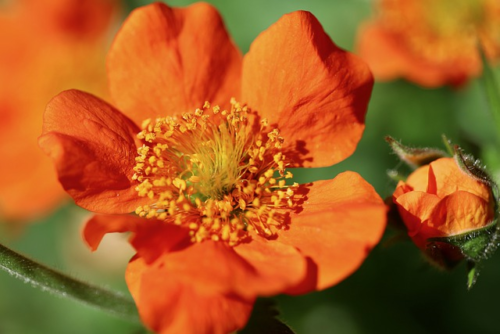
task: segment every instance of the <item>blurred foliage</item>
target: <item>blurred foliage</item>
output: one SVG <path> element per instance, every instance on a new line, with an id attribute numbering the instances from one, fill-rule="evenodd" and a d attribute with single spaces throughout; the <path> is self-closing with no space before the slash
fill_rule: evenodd
<path id="1" fill-rule="evenodd" d="M 500 296 L 500 254 L 485 262 L 477 284 L 470 292 L 466 288 L 465 266 L 460 267 L 451 272 L 441 272 L 427 264 L 416 247 L 409 240 L 387 245 L 383 241 L 370 255 L 361 268 L 350 277 L 336 286 L 325 291 L 302 296 L 277 296 L 282 319 L 298 334 L 334 333 L 345 334 L 392 333 L 402 332 L 410 334 L 431 333 L 498 333 L 496 301 Z M 413 146 L 443 148 L 441 138 L 442 133 L 496 169 L 491 172 L 498 175 L 500 167 L 495 132 L 483 88 L 476 80 L 457 91 L 446 88 L 427 90 L 403 81 L 375 84 L 367 117 L 365 134 L 353 156 L 335 166 L 296 173 L 302 182 L 331 178 L 345 170 L 356 170 L 384 197 L 391 194 L 395 185 L 387 176 L 387 170 L 402 167 L 383 138 L 388 135 Z M 1 271 L 0 276 L 0 334 L 63 333 L 140 333 L 140 328 L 71 301 L 50 296 L 16 280 Z M 247 51 L 253 39 L 285 13 L 300 9 L 308 10 L 315 14 L 334 41 L 343 48 L 353 50 L 357 26 L 370 15 L 370 0 L 303 0 L 271 1 L 215 0 L 211 2 L 219 9 L 233 38 L 243 52 Z M 44 263 L 74 274 L 80 278 L 126 291 L 122 271 L 112 276 L 101 276 L 98 270 L 69 267 L 61 243 L 74 230 L 67 227 L 75 222 L 70 213 L 76 208 L 69 205 L 53 215 L 27 228 L 22 235 L 7 242 L 8 232 L 0 232 L 0 238 L 12 247 Z M 151 2 L 146 0 L 127 0 L 126 5 L 128 10 Z M 177 0 L 167 2 L 175 7 L 194 2 Z M 385 241 L 396 232 L 388 230 Z"/>

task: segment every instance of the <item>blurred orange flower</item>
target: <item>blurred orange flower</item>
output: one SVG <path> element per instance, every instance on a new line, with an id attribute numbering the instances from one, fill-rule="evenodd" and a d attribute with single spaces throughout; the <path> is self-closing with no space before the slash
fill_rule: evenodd
<path id="1" fill-rule="evenodd" d="M 482 47 L 489 59 L 498 59 L 500 55 L 500 1 L 496 0 L 378 0 L 376 6 L 376 17 L 362 26 L 359 33 L 358 52 L 369 64 L 376 78 L 385 81 L 402 77 L 425 87 L 436 87 L 449 84 L 455 86 L 463 85 L 470 77 L 479 76 L 482 67 L 478 44 Z"/>
<path id="2" fill-rule="evenodd" d="M 0 153 L 3 162 L 0 166 L 0 216 L 9 219 L 29 219 L 37 217 L 55 207 L 66 195 L 57 180 L 53 166 L 48 158 L 38 149 L 37 140 L 42 124 L 43 111 L 50 98 L 65 89 L 76 87 L 91 91 L 101 96 L 106 95 L 106 86 L 104 64 L 109 28 L 112 15 L 117 8 L 115 0 L 18 0 L 0 6 L 0 79 Z"/>
<path id="3" fill-rule="evenodd" d="M 98 213 L 86 226 L 84 236 L 91 248 L 96 249 L 105 233 L 132 231 L 131 243 L 138 252 L 127 268 L 126 279 L 143 321 L 152 330 L 163 333 L 227 333 L 244 327 L 256 297 L 287 293 L 301 293 L 327 288 L 355 271 L 380 238 L 385 226 L 385 206 L 372 187 L 356 173 L 346 172 L 331 180 L 301 186 L 288 181 L 293 177 L 287 167 L 316 167 L 334 164 L 352 154 L 364 130 L 364 120 L 373 82 L 370 72 L 362 61 L 334 45 L 315 18 L 308 12 L 295 12 L 285 16 L 256 39 L 244 58 L 232 42 L 217 11 L 208 4 L 200 3 L 184 9 L 173 9 L 158 3 L 135 10 L 120 29 L 108 56 L 108 76 L 112 98 L 121 111 L 92 95 L 76 90 L 63 92 L 51 101 L 46 110 L 40 145 L 55 162 L 62 185 L 80 206 Z"/>
<path id="4" fill-rule="evenodd" d="M 460 170 L 454 159 L 450 158 L 441 158 L 429 164 L 419 168 L 409 176 L 406 182 L 400 182 L 393 195 L 393 199 L 408 230 L 408 234 L 419 248 L 426 251 L 428 238 L 447 237 L 471 231 L 485 226 L 494 220 L 494 197 L 489 186 L 474 179 Z"/>

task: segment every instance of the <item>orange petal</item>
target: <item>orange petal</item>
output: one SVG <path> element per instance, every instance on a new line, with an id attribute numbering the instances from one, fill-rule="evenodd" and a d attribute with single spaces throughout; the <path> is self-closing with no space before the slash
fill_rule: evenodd
<path id="1" fill-rule="evenodd" d="M 413 190 L 412 187 L 411 187 L 404 182 L 403 181 L 399 181 L 393 194 L 392 197 L 394 201 L 400 196 L 404 194 Z"/>
<path id="2" fill-rule="evenodd" d="M 426 235 L 426 237 L 448 236 L 467 232 L 474 229 L 484 227 L 494 219 L 494 211 L 493 206 L 481 198 L 468 192 L 458 191 L 442 199 L 433 211 L 431 217 L 426 225 L 430 228 L 437 230 L 437 234 L 431 235 Z M 421 233 L 426 233 L 426 230 Z"/>
<path id="3" fill-rule="evenodd" d="M 172 273 L 164 262 L 158 261 L 154 266 L 146 264 L 142 258 L 135 258 L 128 266 L 126 274 L 127 283 L 138 308 L 140 316 L 145 324 L 155 332 L 163 334 L 170 333 L 203 334 L 227 334 L 244 327 L 250 315 L 254 300 L 245 300 L 205 289 L 199 290 L 199 285 L 194 284 L 190 281 L 185 281 L 183 276 Z"/>
<path id="4" fill-rule="evenodd" d="M 453 158 L 442 158 L 430 163 L 428 192 L 436 195 L 441 198 L 460 190 L 469 192 L 478 196 L 489 202 L 492 200 L 492 194 L 490 188 L 485 184 L 477 181 L 460 170 L 457 164 Z"/>
<path id="5" fill-rule="evenodd" d="M 429 181 L 429 165 L 425 165 L 417 169 L 412 173 L 409 175 L 406 181 L 406 184 L 410 186 L 414 191 L 427 191 L 427 189 Z"/>
<path id="6" fill-rule="evenodd" d="M 187 284 L 195 285 L 199 291 L 205 293 L 235 294 L 246 299 L 252 299 L 259 295 L 267 295 L 276 294 L 288 288 L 298 278 L 285 278 L 283 274 L 279 275 L 270 269 L 253 267 L 253 263 L 261 263 L 258 258 L 251 263 L 244 257 L 239 255 L 234 249 L 221 242 L 206 241 L 201 243 L 190 244 L 183 248 L 161 254 L 155 263 L 161 260 L 166 271 L 180 279 Z M 261 257 L 263 253 L 284 254 L 290 261 L 287 271 L 298 276 L 290 267 L 297 266 L 305 274 L 303 257 L 299 254 L 289 250 L 283 251 L 284 247 L 278 247 L 273 251 L 264 250 L 259 252 L 254 249 L 244 252 L 246 254 L 256 254 Z M 150 244 L 150 248 L 162 248 L 161 244 Z M 267 265 L 272 266 L 274 259 L 270 259 Z"/>
<path id="7" fill-rule="evenodd" d="M 440 200 L 436 195 L 418 191 L 413 191 L 402 195 L 395 199 L 395 202 L 398 206 L 398 210 L 408 230 L 408 235 L 412 238 L 416 245 L 424 249 L 425 247 L 425 242 L 426 238 L 421 235 L 421 231 L 424 226 L 426 221 L 431 216 L 432 212 Z"/>
<path id="8" fill-rule="evenodd" d="M 145 262 L 152 263 L 162 256 L 168 254 L 168 267 L 178 275 L 186 275 L 185 281 L 192 280 L 194 284 L 199 284 L 210 290 L 222 289 L 224 293 L 231 291 L 252 298 L 258 295 L 275 295 L 300 282 L 306 276 L 306 260 L 295 248 L 272 240 L 265 240 L 258 236 L 254 236 L 252 240 L 234 247 L 230 247 L 221 242 L 206 241 L 201 243 L 192 243 L 189 237 L 188 230 L 175 225 L 156 220 L 139 219 L 140 223 L 133 226 L 134 235 L 131 239 L 131 243 Z M 220 281 L 225 283 L 220 287 Z"/>
<path id="9" fill-rule="evenodd" d="M 181 249 L 191 245 L 189 238 L 188 230 L 159 220 L 142 218 L 134 215 L 94 215 L 86 224 L 83 231 L 83 238 L 92 250 L 96 250 L 105 234 L 119 232 L 133 232 L 130 242 L 137 252 L 140 257 L 148 263 L 152 263 L 163 254 Z"/>
<path id="10" fill-rule="evenodd" d="M 480 72 L 480 65 L 478 60 L 470 57 L 453 61 L 448 60 L 441 62 L 437 61 L 433 62 L 426 61 L 410 50 L 406 45 L 406 41 L 386 31 L 382 28 L 382 24 L 375 22 L 364 24 L 360 30 L 357 50 L 360 55 L 370 66 L 376 79 L 383 81 L 387 81 L 403 77 L 424 87 L 438 87 L 447 84 L 458 86 L 464 84 L 469 76 L 476 75 Z"/>
<path id="11" fill-rule="evenodd" d="M 404 60 L 398 51 L 399 47 L 395 41 L 390 39 L 380 27 L 374 23 L 369 23 L 361 26 L 358 33 L 358 38 L 356 48 L 358 53 L 369 65 L 374 75 L 377 80 L 386 81 L 393 80 L 401 76 L 401 67 L 403 66 Z"/>
<path id="12" fill-rule="evenodd" d="M 255 269 L 258 279 L 247 283 L 247 289 L 257 291 L 259 291 L 259 295 L 275 295 L 283 292 L 291 287 L 300 283 L 306 276 L 307 262 L 304 256 L 293 246 L 283 244 L 274 240 L 267 240 L 259 236 L 254 235 L 252 240 L 248 243 L 241 244 L 234 248 L 235 252 L 245 259 Z"/>
<path id="13" fill-rule="evenodd" d="M 86 223 L 82 232 L 83 238 L 92 251 L 95 251 L 98 247 L 106 233 L 124 232 L 136 230 L 136 226 L 144 221 L 144 219 L 131 215 L 93 215 Z"/>
<path id="14" fill-rule="evenodd" d="M 157 258 L 166 253 L 183 249 L 192 245 L 189 235 L 189 230 L 160 220 L 139 218 L 141 223 L 136 225 L 133 236 L 131 237 L 130 242 L 137 251 L 140 257 L 149 263 L 154 262 Z"/>
<path id="15" fill-rule="evenodd" d="M 59 180 L 65 189 L 73 198 L 77 204 L 89 210 L 100 213 L 129 213 L 146 200 L 139 197 L 134 189 L 136 185 L 131 179 L 133 175 L 133 169 L 137 149 L 134 140 L 135 135 L 139 130 L 133 123 L 118 111 L 103 101 L 89 94 L 75 90 L 70 90 L 57 95 L 48 105 L 44 117 L 44 124 L 42 134 L 39 140 L 39 145 L 54 161 L 58 174 Z"/>
<path id="16" fill-rule="evenodd" d="M 309 286 L 305 285 L 292 293 L 302 293 L 315 289 L 320 290 L 331 286 L 350 275 L 359 267 L 370 251 L 380 239 L 384 230 L 386 222 L 386 207 L 381 199 L 370 185 L 354 172 L 344 172 L 332 180 L 315 182 L 310 188 L 306 201 L 303 205 L 303 211 L 292 215 L 290 229 L 279 234 L 278 241 L 295 246 L 317 266 L 317 274 L 309 277 L 317 277 L 317 281 L 310 281 Z"/>
<path id="17" fill-rule="evenodd" d="M 198 3 L 182 9 L 171 9 L 160 2 L 135 10 L 126 21 L 117 35 L 108 57 L 108 75 L 111 93 L 117 106 L 139 125 L 144 119 L 184 113 L 203 106 L 207 100 L 214 104 L 226 105 L 231 97 L 238 97 L 240 84 L 241 54 L 229 37 L 219 14 L 213 7 L 205 3 Z"/>
<path id="18" fill-rule="evenodd" d="M 20 5 L 23 17 L 23 22 L 30 27 L 34 31 L 38 31 L 46 37 L 72 40 L 71 38 L 82 40 L 88 39 L 93 40 L 102 36 L 104 31 L 107 29 L 114 14 L 116 14 L 118 1 L 114 0 L 44 0 L 42 1 L 20 1 Z"/>
<path id="19" fill-rule="evenodd" d="M 244 59 L 242 83 L 243 101 L 265 118 L 272 124 L 276 124 L 285 140 L 284 146 L 292 151 L 301 153 L 293 159 L 301 165 L 315 167 L 332 165 L 352 154 L 363 132 L 365 115 L 373 83 L 372 77 L 366 64 L 355 56 L 338 48 L 326 34 L 316 18 L 308 12 L 294 12 L 283 17 L 274 25 L 257 37 Z"/>
<path id="20" fill-rule="evenodd" d="M 30 147 L 17 152 L 15 160 L 6 159 L 6 155 L 0 155 L 7 161 L 12 163 L 1 163 L 0 170 L 0 207 L 1 216 L 9 220 L 20 219 L 24 220 L 38 218 L 63 203 L 64 200 L 69 198 L 59 183 L 51 160 L 41 152 L 36 143 L 36 138 L 31 138 L 34 140 L 29 140 Z M 5 146 L 8 146 L 8 142 L 4 142 Z M 0 147 L 0 152 L 3 151 Z"/>

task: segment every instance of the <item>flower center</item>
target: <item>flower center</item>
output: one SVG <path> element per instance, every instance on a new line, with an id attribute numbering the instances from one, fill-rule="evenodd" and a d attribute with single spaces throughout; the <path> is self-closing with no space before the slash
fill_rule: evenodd
<path id="1" fill-rule="evenodd" d="M 151 204 L 138 207 L 135 212 L 141 217 L 158 219 L 189 227 L 193 243 L 205 240 L 224 241 L 234 246 L 247 237 L 250 230 L 266 238 L 275 237 L 277 230 L 286 228 L 286 212 L 297 205 L 298 196 L 295 192 L 298 184 L 288 185 L 286 179 L 292 178 L 292 174 L 284 169 L 289 164 L 282 150 L 283 139 L 277 129 L 270 130 L 266 119 L 261 120 L 260 129 L 254 130 L 247 120 L 251 110 L 232 99 L 230 112 L 217 106 L 211 107 L 207 101 L 202 108 L 178 117 L 170 117 L 144 120 L 138 138 L 144 141 L 144 145 L 138 149 L 133 179 L 140 183 L 136 188 L 139 196 L 151 198 Z"/>

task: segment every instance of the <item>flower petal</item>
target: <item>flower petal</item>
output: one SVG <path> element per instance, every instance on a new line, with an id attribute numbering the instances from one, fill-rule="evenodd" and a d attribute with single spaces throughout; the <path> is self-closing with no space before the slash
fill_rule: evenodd
<path id="1" fill-rule="evenodd" d="M 307 260 L 295 247 L 278 242 L 275 240 L 268 240 L 254 234 L 252 241 L 241 244 L 234 248 L 235 252 L 242 257 L 255 268 L 258 279 L 251 282 L 246 283 L 248 289 L 258 290 L 260 295 L 275 295 L 284 291 L 289 288 L 297 285 L 306 278 L 307 270 Z"/>
<path id="2" fill-rule="evenodd" d="M 334 180 L 316 182 L 311 186 L 302 212 L 292 214 L 291 219 L 290 229 L 279 234 L 278 241 L 295 246 L 317 266 L 317 281 L 309 281 L 309 286 L 305 285 L 292 293 L 302 293 L 315 289 L 320 290 L 331 286 L 348 276 L 358 268 L 370 251 L 380 239 L 384 230 L 386 221 L 386 207 L 381 199 L 370 185 L 357 174 L 353 172 L 346 172 L 338 175 Z"/>
<path id="3" fill-rule="evenodd" d="M 396 35 L 392 33 L 385 31 L 378 22 L 372 22 L 364 25 L 360 30 L 357 50 L 361 57 L 369 64 L 372 71 L 377 80 L 386 81 L 392 80 L 399 77 L 403 77 L 424 87 L 436 87 L 448 84 L 455 86 L 459 86 L 464 84 L 469 76 L 476 75 L 480 72 L 480 64 L 478 60 L 470 57 L 463 59 L 439 61 L 434 62 L 428 61 L 411 51 L 406 42 Z"/>
<path id="4" fill-rule="evenodd" d="M 213 7 L 205 3 L 198 3 L 184 9 L 172 9 L 160 2 L 135 10 L 126 21 L 117 35 L 108 57 L 108 73 L 111 94 L 117 106 L 138 124 L 148 118 L 161 117 L 188 112 L 200 107 L 207 100 L 214 104 L 227 105 L 231 97 L 238 97 L 240 84 L 241 54 L 229 37 L 219 14 Z"/>
<path id="5" fill-rule="evenodd" d="M 425 247 L 427 236 L 422 234 L 422 230 L 425 226 L 427 221 L 440 200 L 438 196 L 418 191 L 406 193 L 396 198 L 395 197 L 395 202 L 398 206 L 398 210 L 408 230 L 408 234 L 419 248 L 425 249 Z"/>
<path id="6" fill-rule="evenodd" d="M 205 289 L 199 292 L 199 286 L 183 279 L 182 275 L 172 274 L 165 262 L 159 261 L 152 265 L 147 264 L 142 258 L 134 258 L 127 268 L 126 277 L 127 283 L 138 308 L 142 320 L 149 328 L 159 333 L 183 333 L 190 334 L 217 333 L 224 334 L 236 331 L 244 326 L 250 315 L 253 302 L 228 295 L 220 294 L 216 291 L 211 292 Z"/>
<path id="7" fill-rule="evenodd" d="M 249 53 L 244 57 L 242 84 L 243 101 L 265 118 L 272 124 L 276 124 L 285 140 L 284 146 L 291 151 L 300 152 L 301 156 L 293 157 L 294 161 L 303 166 L 319 167 L 331 165 L 344 159 L 352 154 L 363 132 L 365 115 L 373 83 L 372 77 L 367 65 L 355 56 L 338 48 L 325 33 L 316 18 L 308 12 L 295 12 L 285 16 L 258 37 L 252 44 Z"/>
<path id="8" fill-rule="evenodd" d="M 429 165 L 425 165 L 417 169 L 412 173 L 409 175 L 406 181 L 406 184 L 410 186 L 414 191 L 427 191 L 427 189 L 429 181 Z"/>
<path id="9" fill-rule="evenodd" d="M 463 191 L 458 191 L 443 198 L 435 208 L 432 213 L 427 225 L 431 228 L 435 228 L 438 232 L 431 236 L 448 236 L 467 232 L 474 229 L 484 227 L 494 219 L 494 210 L 493 206 L 483 199 L 471 193 Z"/>
<path id="10" fill-rule="evenodd" d="M 189 235 L 189 230 L 185 228 L 169 223 L 160 220 L 140 218 L 135 218 L 140 220 L 140 224 L 135 225 L 134 233 L 130 240 L 131 244 L 137 251 L 140 257 L 149 263 L 153 262 L 163 254 L 183 249 L 192 245 Z"/>
<path id="11" fill-rule="evenodd" d="M 82 232 L 83 238 L 92 251 L 95 251 L 98 247 L 106 233 L 124 232 L 136 230 L 138 224 L 145 220 L 136 216 L 128 215 L 93 215 L 86 223 Z"/>
<path id="12" fill-rule="evenodd" d="M 18 219 L 26 220 L 40 217 L 42 214 L 46 214 L 49 209 L 55 208 L 69 198 L 62 188 L 58 181 L 51 161 L 37 148 L 36 138 L 31 138 L 34 140 L 29 140 L 29 148 L 26 150 L 18 151 L 15 160 L 10 160 L 0 153 L 5 161 L 11 161 L 16 163 L 5 163 L 0 166 L 0 204 L 0 210 L 2 218 L 11 220 Z M 3 151 L 0 147 L 0 152 Z"/>
<path id="13" fill-rule="evenodd" d="M 44 117 L 44 123 L 42 135 L 39 140 L 39 146 L 54 160 L 60 182 L 77 204 L 89 210 L 100 213 L 111 213 L 115 214 L 131 212 L 146 199 L 139 197 L 134 189 L 136 184 L 132 179 L 136 153 L 137 149 L 134 137 L 139 130 L 131 121 L 114 108 L 103 101 L 89 94 L 75 90 L 70 90 L 57 95 L 48 105 Z"/>
<path id="14" fill-rule="evenodd" d="M 386 81 L 394 80 L 401 75 L 401 67 L 404 66 L 405 60 L 398 51 L 399 47 L 395 40 L 390 39 L 378 25 L 374 23 L 369 23 L 361 26 L 358 35 L 358 39 L 356 48 L 358 53 L 369 65 L 374 75 L 377 80 Z"/>
<path id="15" fill-rule="evenodd" d="M 442 198 L 456 191 L 462 190 L 477 195 L 489 203 L 492 199 L 492 194 L 488 185 L 477 181 L 460 170 L 457 164 L 453 158 L 442 158 L 431 162 L 429 172 L 429 183 L 427 192 L 435 194 L 441 198 Z"/>
<path id="16" fill-rule="evenodd" d="M 227 246 L 221 242 L 214 242 L 208 241 L 198 244 L 192 244 L 189 238 L 188 230 L 162 221 L 146 219 L 131 215 L 95 215 L 87 223 L 83 232 L 84 239 L 94 251 L 106 233 L 132 231 L 134 234 L 130 241 L 143 261 L 151 265 L 161 257 L 171 272 L 184 277 L 185 282 L 192 281 L 211 291 L 217 290 L 223 293 L 235 292 L 248 298 L 253 298 L 257 295 L 274 295 L 283 291 L 290 287 L 298 284 L 306 276 L 306 259 L 293 247 L 276 242 L 265 240 L 257 236 L 247 244 L 241 244 L 234 248 Z"/>

